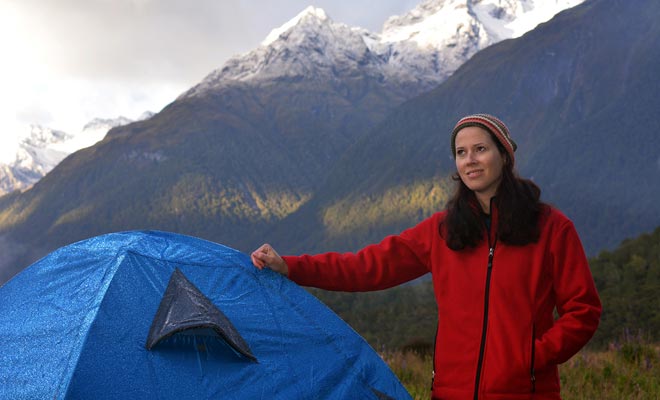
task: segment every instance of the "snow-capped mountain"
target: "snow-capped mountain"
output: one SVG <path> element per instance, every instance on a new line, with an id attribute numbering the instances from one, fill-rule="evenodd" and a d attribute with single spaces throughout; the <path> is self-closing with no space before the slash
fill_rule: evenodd
<path id="1" fill-rule="evenodd" d="M 354 28 L 332 21 L 322 9 L 310 6 L 288 22 L 271 32 L 258 48 L 246 54 L 234 57 L 227 61 L 223 67 L 212 72 L 202 82 L 185 93 L 181 97 L 194 96 L 222 86 L 227 82 L 238 81 L 253 81 L 262 82 L 287 77 L 327 75 L 340 74 L 344 71 L 360 69 L 377 73 L 382 62 L 370 49 L 366 42 L 379 40 L 377 36 L 361 28 Z"/>
<path id="2" fill-rule="evenodd" d="M 212 72 L 200 83 L 181 95 L 178 99 L 200 95 L 236 82 L 266 83 L 282 79 L 296 80 L 301 77 L 332 81 L 348 77 L 368 76 L 395 90 L 403 99 L 410 98 L 439 84 L 477 52 L 499 41 L 520 36 L 563 10 L 580 4 L 585 0 L 425 0 L 405 15 L 389 17 L 379 34 L 333 21 L 322 9 L 310 6 L 286 23 L 270 32 L 258 48 L 229 60 L 219 69 Z M 14 160 L 0 164 L 0 195 L 18 189 L 24 190 L 32 185 L 70 153 L 92 145 L 103 138 L 110 128 L 132 122 L 124 117 L 114 120 L 94 120 L 78 134 L 72 135 L 42 127 L 34 126 L 19 142 Z M 146 119 L 152 115 L 144 115 L 139 119 Z"/>
<path id="3" fill-rule="evenodd" d="M 477 52 L 502 40 L 518 37 L 535 28 L 538 24 L 548 21 L 559 12 L 582 3 L 585 0 L 429 0 L 422 3 L 405 15 L 391 17 L 385 23 L 378 43 L 374 46 L 380 53 L 389 55 L 387 69 L 390 75 L 403 79 L 423 79 L 436 84 L 445 79 Z"/>
<path id="4" fill-rule="evenodd" d="M 278 78 L 315 75 L 330 78 L 358 70 L 404 85 L 412 83 L 420 90 L 426 90 L 440 83 L 478 51 L 502 40 L 518 37 L 550 19 L 560 11 L 576 6 L 585 0 L 426 0 L 404 15 L 390 17 L 385 23 L 381 34 L 335 22 L 321 9 L 310 6 L 292 19 L 270 33 L 257 49 L 231 59 L 221 68 L 212 72 L 201 82 L 180 97 L 199 95 L 234 81 L 266 81 Z"/>
<path id="5" fill-rule="evenodd" d="M 52 146 L 72 139 L 72 136 L 64 132 L 43 127 L 34 124 L 28 131 L 20 136 L 13 162 L 0 164 L 0 195 L 17 190 L 22 190 L 32 185 L 62 160 L 67 154 L 59 150 L 55 150 Z"/>
<path id="6" fill-rule="evenodd" d="M 26 132 L 19 134 L 17 147 L 14 160 L 0 164 L 0 195 L 6 194 L 16 190 L 26 190 L 39 180 L 67 156 L 76 151 L 93 145 L 104 138 L 108 131 L 115 127 L 125 125 L 134 121 L 124 117 L 120 117 L 113 119 L 104 119 L 96 118 L 85 125 L 80 133 L 75 135 L 33 124 Z M 154 114 L 147 112 L 140 116 L 140 120 L 150 118 Z"/>

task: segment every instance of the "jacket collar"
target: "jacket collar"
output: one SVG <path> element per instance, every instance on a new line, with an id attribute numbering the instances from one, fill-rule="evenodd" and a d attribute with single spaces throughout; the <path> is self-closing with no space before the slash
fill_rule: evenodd
<path id="1" fill-rule="evenodd" d="M 494 247 L 497 241 L 497 237 L 499 218 L 498 220 L 499 215 L 499 211 L 496 205 L 495 197 L 490 199 L 490 228 L 488 232 L 487 231 L 489 242 L 489 247 Z"/>
<path id="2" fill-rule="evenodd" d="M 499 212 L 496 204 L 495 197 L 490 198 L 490 214 L 485 214 L 478 201 L 474 195 L 470 202 L 470 206 L 474 213 L 483 219 L 489 217 L 490 219 L 490 230 L 484 219 L 484 231 L 488 240 L 489 247 L 494 247 L 497 240 L 497 235 L 499 218 Z"/>

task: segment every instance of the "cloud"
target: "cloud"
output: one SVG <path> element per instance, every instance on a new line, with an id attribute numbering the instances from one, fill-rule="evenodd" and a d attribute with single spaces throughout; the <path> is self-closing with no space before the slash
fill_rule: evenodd
<path id="1" fill-rule="evenodd" d="M 231 57 L 255 49 L 272 29 L 279 27 L 310 5 L 323 8 L 333 20 L 379 32 L 387 16 L 404 13 L 418 2 L 410 0 L 381 0 L 374 5 L 373 0 L 320 0 L 313 2 L 306 0 L 65 0 L 50 1 L 34 0 L 10 1 L 0 0 L 0 50 L 4 56 L 0 67 L 0 83 L 4 89 L 0 94 L 0 135 L 10 134 L 17 124 L 30 122 L 73 133 L 93 117 L 111 118 L 122 115 L 132 119 L 146 110 L 157 111 L 223 64 Z"/>
<path id="2" fill-rule="evenodd" d="M 26 107 L 18 110 L 16 114 L 16 117 L 18 121 L 24 124 L 29 124 L 33 121 L 43 121 L 47 124 L 49 122 L 53 120 L 53 116 L 50 110 L 49 110 L 42 104 L 37 103 L 33 103 Z"/>
<path id="3" fill-rule="evenodd" d="M 232 55 L 259 41 L 246 26 L 246 19 L 239 3 L 207 0 L 191 2 L 175 0 L 61 0 L 54 2 L 46 2 L 35 0 L 21 0 L 21 9 L 29 26 L 23 28 L 23 34 L 28 36 L 31 42 L 39 44 L 40 60 L 53 74 L 107 80 L 115 79 L 126 80 L 139 79 L 156 80 L 163 79 L 185 81 L 201 78 Z"/>
<path id="4" fill-rule="evenodd" d="M 214 69 L 220 67 L 229 57 L 250 50 L 258 45 L 270 31 L 293 17 L 308 5 L 308 1 L 294 0 L 267 1 L 169 0 L 61 0 L 55 1 L 21 0 L 19 8 L 26 17 L 23 32 L 40 51 L 40 61 L 49 67 L 53 73 L 93 79 L 168 79 L 188 82 L 192 79 L 199 80 Z M 416 1 L 380 1 L 376 12 L 372 1 L 349 1 L 318 0 L 314 5 L 324 8 L 335 21 L 379 30 L 387 15 L 399 13 L 414 6 Z"/>

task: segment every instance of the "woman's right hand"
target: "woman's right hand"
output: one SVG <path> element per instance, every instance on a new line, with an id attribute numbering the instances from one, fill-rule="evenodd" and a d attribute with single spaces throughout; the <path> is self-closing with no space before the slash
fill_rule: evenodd
<path id="1" fill-rule="evenodd" d="M 256 250 L 252 252 L 251 257 L 252 263 L 260 270 L 266 267 L 270 268 L 272 270 L 282 274 L 288 277 L 288 267 L 286 263 L 278 253 L 268 244 L 264 244 Z"/>

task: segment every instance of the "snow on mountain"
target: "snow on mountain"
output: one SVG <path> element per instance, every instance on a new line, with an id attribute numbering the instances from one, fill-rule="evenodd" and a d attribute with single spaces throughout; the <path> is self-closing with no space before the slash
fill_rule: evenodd
<path id="1" fill-rule="evenodd" d="M 227 61 L 223 67 L 212 72 L 202 82 L 185 93 L 181 97 L 193 96 L 221 86 L 230 81 L 266 81 L 286 77 L 332 74 L 339 73 L 343 70 L 371 69 L 380 62 L 375 55 L 371 53 L 365 37 L 378 40 L 376 36 L 361 28 L 352 28 L 346 25 L 332 21 L 322 9 L 310 6 L 285 24 L 270 33 L 258 48 L 246 54 L 234 57 Z"/>
<path id="2" fill-rule="evenodd" d="M 390 17 L 385 23 L 381 33 L 374 33 L 332 21 L 322 9 L 311 6 L 269 34 L 257 49 L 230 59 L 222 68 L 214 71 L 201 82 L 180 97 L 195 96 L 235 81 L 264 81 L 290 76 L 305 76 L 309 74 L 336 76 L 354 69 L 384 77 L 384 81 L 403 84 L 412 82 L 417 83 L 420 90 L 428 89 L 441 82 L 478 51 L 502 40 L 521 36 L 541 23 L 549 20 L 560 11 L 580 4 L 585 0 L 426 0 L 404 15 Z"/>
<path id="3" fill-rule="evenodd" d="M 389 75 L 396 76 L 400 79 L 412 79 L 411 72 L 419 79 L 424 79 L 435 84 L 440 83 L 477 52 L 502 40 L 518 37 L 533 29 L 539 24 L 549 20 L 560 11 L 580 4 L 585 0 L 429 0 L 422 3 L 406 14 L 392 17 L 385 22 L 378 46 L 391 54 L 387 67 Z"/>
<path id="4" fill-rule="evenodd" d="M 329 19 L 324 10 L 311 6 L 309 6 L 296 16 L 281 26 L 272 30 L 260 45 L 267 46 L 274 42 L 282 35 L 299 24 L 300 23 L 305 23 L 305 20 L 308 16 L 319 21 L 328 21 Z"/>
<path id="5" fill-rule="evenodd" d="M 134 122 L 126 117 L 121 116 L 114 119 L 106 119 L 96 118 L 85 125 L 80 133 L 74 136 L 72 136 L 67 140 L 60 141 L 53 144 L 52 149 L 68 154 L 72 153 L 80 149 L 88 147 L 93 145 L 104 138 L 107 132 L 114 127 L 125 125 Z"/>
<path id="6" fill-rule="evenodd" d="M 18 134 L 18 141 L 14 159 L 0 162 L 0 196 L 15 190 L 26 190 L 39 180 L 67 156 L 76 151 L 93 145 L 104 138 L 107 133 L 111 128 L 134 122 L 126 117 L 119 117 L 115 119 L 102 119 L 98 118 L 91 121 L 83 127 L 82 131 L 74 135 L 33 124 L 27 131 Z M 147 119 L 154 113 L 144 113 L 139 119 Z"/>
<path id="7" fill-rule="evenodd" d="M 54 144 L 69 140 L 73 137 L 61 131 L 54 130 L 36 125 L 32 125 L 28 131 L 20 134 L 14 160 L 9 163 L 0 164 L 0 194 L 8 193 L 12 191 L 25 189 L 37 181 L 65 157 L 67 153 L 51 148 Z"/>

